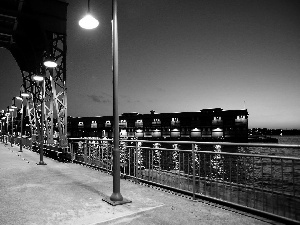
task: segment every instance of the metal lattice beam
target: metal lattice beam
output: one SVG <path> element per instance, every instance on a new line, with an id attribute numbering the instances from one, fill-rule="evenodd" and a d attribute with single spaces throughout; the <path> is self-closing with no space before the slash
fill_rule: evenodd
<path id="1" fill-rule="evenodd" d="M 52 36 L 52 50 L 51 52 L 56 61 L 57 65 L 56 69 L 47 68 L 46 72 L 49 76 L 47 75 L 50 79 L 52 89 L 47 91 L 51 92 L 51 98 L 53 101 L 54 111 L 55 113 L 52 113 L 52 116 L 55 114 L 56 116 L 59 135 L 59 145 L 62 147 L 68 147 L 67 136 L 67 99 L 66 76 L 66 36 L 64 35 L 53 33 Z M 53 123 L 53 117 L 52 118 Z"/>

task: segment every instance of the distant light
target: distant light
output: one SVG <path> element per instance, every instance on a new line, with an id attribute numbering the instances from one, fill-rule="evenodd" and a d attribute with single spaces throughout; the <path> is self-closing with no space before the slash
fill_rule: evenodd
<path id="1" fill-rule="evenodd" d="M 14 111 L 14 108 L 10 108 L 9 111 Z"/>
<path id="2" fill-rule="evenodd" d="M 43 81 L 44 77 L 39 75 L 36 75 L 32 77 L 35 81 Z"/>
<path id="3" fill-rule="evenodd" d="M 12 104 L 11 109 L 16 109 L 17 108 L 14 104 L 13 106 Z"/>
<path id="4" fill-rule="evenodd" d="M 81 27 L 85 29 L 92 29 L 96 28 L 99 24 L 99 21 L 92 16 L 93 15 L 87 14 L 86 16 L 82 18 L 79 22 L 80 27 Z"/>
<path id="5" fill-rule="evenodd" d="M 57 67 L 57 63 L 55 61 L 51 60 L 46 60 L 44 63 L 45 66 L 48 67 L 53 68 Z"/>
<path id="6" fill-rule="evenodd" d="M 21 100 L 22 100 L 22 98 L 18 96 L 16 96 L 16 99 Z"/>
<path id="7" fill-rule="evenodd" d="M 25 97 L 29 97 L 29 94 L 27 93 L 21 93 L 21 96 Z"/>
<path id="8" fill-rule="evenodd" d="M 219 132 L 223 130 L 221 128 L 217 128 L 212 130 L 214 132 Z"/>

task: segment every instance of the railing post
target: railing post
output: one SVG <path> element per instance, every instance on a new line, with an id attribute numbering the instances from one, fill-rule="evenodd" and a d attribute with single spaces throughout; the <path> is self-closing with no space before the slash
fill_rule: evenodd
<path id="1" fill-rule="evenodd" d="M 21 145 L 23 145 L 23 141 L 22 134 L 21 135 L 19 142 L 20 147 L 19 152 L 20 152 L 24 151 L 22 150 L 23 146 Z"/>
<path id="2" fill-rule="evenodd" d="M 71 161 L 73 164 L 74 158 L 74 153 L 73 148 L 72 141 L 67 142 L 69 143 L 70 152 L 71 156 Z"/>
<path id="3" fill-rule="evenodd" d="M 192 152 L 193 168 L 193 200 L 195 200 L 195 193 L 196 189 L 195 191 L 196 187 L 194 186 L 196 186 L 195 175 L 196 177 L 195 168 L 195 163 L 196 165 L 195 160 L 195 145 L 193 142 L 192 147 Z"/>
<path id="4" fill-rule="evenodd" d="M 87 163 L 87 150 L 88 144 L 88 140 L 85 140 L 84 151 L 84 162 Z"/>
<path id="5" fill-rule="evenodd" d="M 91 164 L 92 164 L 91 161 L 91 153 L 92 141 L 90 141 L 89 144 L 88 151 L 88 155 L 87 156 L 88 162 L 86 163 Z"/>
<path id="6" fill-rule="evenodd" d="M 137 184 L 137 174 L 138 160 L 138 141 L 136 141 L 135 144 L 135 155 L 134 153 L 135 158 L 134 160 L 135 162 L 134 171 L 135 181 Z"/>

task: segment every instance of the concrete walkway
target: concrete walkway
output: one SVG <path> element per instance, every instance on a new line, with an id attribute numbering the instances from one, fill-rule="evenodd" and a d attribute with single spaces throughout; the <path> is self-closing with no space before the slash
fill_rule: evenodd
<path id="1" fill-rule="evenodd" d="M 0 225 L 19 224 L 36 224 L 40 225 L 47 224 L 120 224 L 139 224 L 143 225 L 158 224 L 170 224 L 174 225 L 185 224 L 256 224 L 281 224 L 263 218 L 203 201 L 196 201 L 154 188 L 134 183 L 128 180 L 121 180 L 121 192 L 124 198 L 130 199 L 133 203 L 116 206 L 112 206 L 101 200 L 103 197 L 112 195 L 112 176 L 96 170 L 76 164 L 60 162 L 44 157 L 45 166 L 37 165 L 39 161 L 39 155 L 26 149 L 19 153 L 19 147 L 7 145 L 0 143 Z"/>

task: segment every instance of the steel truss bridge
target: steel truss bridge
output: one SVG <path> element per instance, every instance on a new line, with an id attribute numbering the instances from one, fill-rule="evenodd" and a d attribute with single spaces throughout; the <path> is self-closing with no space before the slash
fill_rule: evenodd
<path id="1" fill-rule="evenodd" d="M 64 148 L 68 146 L 67 139 L 67 99 L 66 76 L 66 49 L 67 51 L 66 36 L 67 8 L 68 4 L 66 1 L 52 0 L 0 0 L 0 46 L 9 50 L 15 59 L 20 69 L 23 84 L 21 86 L 22 91 L 31 94 L 26 100 L 26 112 L 29 117 L 32 139 L 40 143 L 42 137 L 47 137 L 47 144 L 54 144 L 54 133 L 58 133 L 58 137 L 59 147 Z M 37 74 L 46 76 L 45 81 L 45 94 L 43 99 L 42 90 L 42 86 L 32 79 L 32 76 Z M 49 56 L 54 57 L 58 65 L 56 68 L 47 68 L 43 65 L 43 61 Z M 44 112 L 44 129 L 41 131 L 41 112 Z M 42 100 L 46 101 L 45 102 L 44 110 L 42 110 Z"/>

